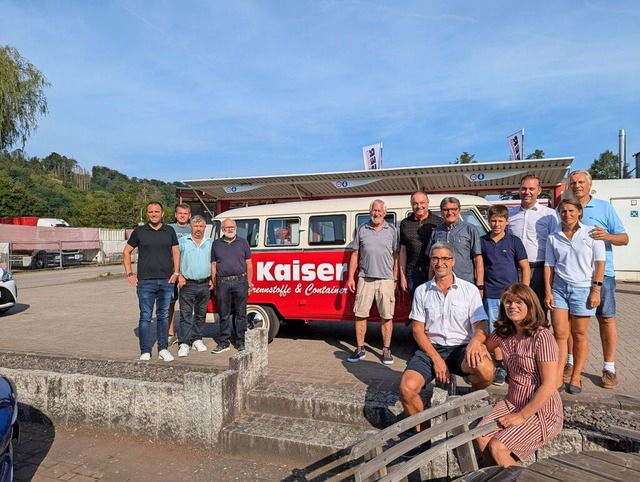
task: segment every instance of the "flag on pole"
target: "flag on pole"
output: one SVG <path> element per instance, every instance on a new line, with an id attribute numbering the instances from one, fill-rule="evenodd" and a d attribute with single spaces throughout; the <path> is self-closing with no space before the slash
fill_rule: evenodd
<path id="1" fill-rule="evenodd" d="M 363 147 L 363 157 L 365 170 L 371 170 L 378 169 L 382 168 L 382 143 L 377 143 L 379 144 L 375 144 Z"/>
<path id="2" fill-rule="evenodd" d="M 523 129 L 507 137 L 511 152 L 512 160 L 522 160 L 524 156 L 523 144 L 524 140 L 524 129 Z"/>

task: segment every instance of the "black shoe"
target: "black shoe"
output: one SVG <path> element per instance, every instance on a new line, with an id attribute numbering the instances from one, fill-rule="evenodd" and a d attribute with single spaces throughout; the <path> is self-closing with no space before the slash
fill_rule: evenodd
<path id="1" fill-rule="evenodd" d="M 244 343 L 238 343 L 237 350 L 238 352 L 242 352 L 246 350 L 245 345 Z"/>
<path id="2" fill-rule="evenodd" d="M 354 351 L 347 359 L 348 362 L 357 362 L 366 357 L 366 352 L 364 348 L 365 347 L 359 347 L 354 350 Z"/>
<path id="3" fill-rule="evenodd" d="M 214 354 L 219 354 L 225 352 L 229 350 L 229 343 L 220 343 L 213 349 L 211 353 Z"/>

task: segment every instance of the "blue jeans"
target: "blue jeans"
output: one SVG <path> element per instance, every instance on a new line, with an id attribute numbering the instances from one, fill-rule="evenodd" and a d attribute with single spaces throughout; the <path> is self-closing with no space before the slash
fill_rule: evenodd
<path id="1" fill-rule="evenodd" d="M 174 284 L 169 283 L 169 279 L 151 279 L 149 280 L 139 280 L 137 286 L 137 293 L 139 301 L 140 314 L 139 323 L 139 341 L 141 353 L 151 353 L 153 343 L 150 326 L 153 313 L 154 303 L 156 308 L 157 337 L 158 351 L 168 348 L 168 319 L 169 307 L 172 297 L 174 289 Z"/>
<path id="2" fill-rule="evenodd" d="M 488 334 L 491 334 L 494 330 L 494 324 L 497 320 L 499 316 L 500 302 L 500 298 L 483 298 L 483 304 L 484 308 L 488 316 Z"/>
<path id="3" fill-rule="evenodd" d="M 187 281 L 185 285 L 179 291 L 180 309 L 179 344 L 184 343 L 190 345 L 197 340 L 202 340 L 202 333 L 206 317 L 207 308 L 211 293 L 208 282 L 198 283 Z"/>
<path id="4" fill-rule="evenodd" d="M 246 277 L 229 281 L 216 279 L 216 296 L 220 321 L 220 335 L 219 344 L 228 344 L 231 338 L 232 320 L 232 305 L 234 306 L 233 313 L 235 320 L 235 328 L 236 340 L 238 344 L 244 344 L 247 327 L 247 309 L 248 287 L 248 281 Z"/>

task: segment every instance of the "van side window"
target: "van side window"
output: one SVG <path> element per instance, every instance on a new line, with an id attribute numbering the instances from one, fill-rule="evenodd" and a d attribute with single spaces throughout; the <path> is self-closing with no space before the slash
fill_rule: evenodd
<path id="1" fill-rule="evenodd" d="M 308 242 L 309 246 L 317 246 L 336 245 L 341 246 L 345 244 L 346 240 L 345 231 L 346 233 L 346 215 L 341 214 L 339 215 L 329 215 L 311 216 L 309 220 L 309 235 Z"/>
<path id="2" fill-rule="evenodd" d="M 250 247 L 255 247 L 258 245 L 259 233 L 259 219 L 244 219 L 242 220 L 236 220 L 237 230 L 236 235 L 245 239 L 249 242 Z"/>
<path id="3" fill-rule="evenodd" d="M 267 233 L 266 246 L 292 245 L 296 246 L 299 245 L 300 226 L 300 222 L 299 218 L 277 218 L 275 219 L 268 219 L 266 229 Z"/>

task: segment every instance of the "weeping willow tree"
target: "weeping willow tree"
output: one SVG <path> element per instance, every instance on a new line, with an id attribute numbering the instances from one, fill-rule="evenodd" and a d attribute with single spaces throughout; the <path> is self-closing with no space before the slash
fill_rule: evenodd
<path id="1" fill-rule="evenodd" d="M 10 46 L 0 47 L 0 149 L 7 149 L 19 143 L 23 148 L 25 143 L 38 127 L 38 118 L 48 113 L 47 101 L 43 90 L 51 85 L 41 72 L 26 59 L 22 57 L 16 49 Z"/>

